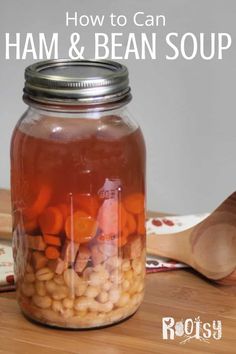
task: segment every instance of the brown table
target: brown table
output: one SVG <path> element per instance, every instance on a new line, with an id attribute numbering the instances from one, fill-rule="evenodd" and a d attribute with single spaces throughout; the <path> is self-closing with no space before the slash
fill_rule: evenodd
<path id="1" fill-rule="evenodd" d="M 133 354 L 164 353 L 168 354 L 175 353 L 185 354 L 200 353 L 236 353 L 236 288 L 219 286 L 206 280 L 190 270 L 178 270 L 178 271 L 149 274 L 147 276 L 145 300 L 138 311 L 132 318 L 117 325 L 98 330 L 73 331 L 48 328 L 30 322 L 24 318 L 19 309 L 13 292 L 0 293 L 0 353 L 9 354 L 38 354 L 56 353 L 93 354 L 117 354 L 124 353 Z M 185 338 L 176 336 L 174 340 L 162 340 L 162 317 L 172 317 L 177 321 L 198 317 L 199 315 L 202 322 L 211 322 L 215 320 L 222 320 L 222 337 L 219 341 L 211 338 L 207 343 L 194 338 L 185 344 L 179 344 Z M 9 210 L 9 192 L 0 190 L 0 212 Z"/>

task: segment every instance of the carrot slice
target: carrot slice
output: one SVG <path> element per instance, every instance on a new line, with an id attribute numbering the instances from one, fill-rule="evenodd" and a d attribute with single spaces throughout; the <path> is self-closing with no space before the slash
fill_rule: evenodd
<path id="1" fill-rule="evenodd" d="M 68 205 L 64 203 L 60 203 L 62 204 L 58 204 L 57 207 L 59 209 L 63 216 L 64 222 L 65 222 L 67 218 L 70 213 L 70 209 Z"/>
<path id="2" fill-rule="evenodd" d="M 63 224 L 63 216 L 59 209 L 55 207 L 47 207 L 39 217 L 38 221 L 42 232 L 44 234 L 57 234 L 62 230 Z"/>
<path id="3" fill-rule="evenodd" d="M 144 209 L 144 201 L 145 203 L 144 195 L 140 193 L 135 193 L 126 197 L 124 201 L 124 205 L 128 212 L 135 214 L 140 214 Z"/>
<path id="4" fill-rule="evenodd" d="M 55 246 L 61 246 L 61 239 L 57 236 L 50 235 L 46 234 L 44 234 L 43 237 L 44 240 L 46 244 L 47 244 Z"/>
<path id="5" fill-rule="evenodd" d="M 144 213 L 140 213 L 137 217 L 137 230 L 138 234 L 145 235 L 146 231 L 145 224 L 145 215 Z"/>
<path id="6" fill-rule="evenodd" d="M 38 195 L 36 199 L 31 206 L 26 208 L 23 213 L 27 218 L 31 220 L 37 217 L 40 215 L 48 204 L 50 200 L 52 192 L 50 187 L 47 185 L 43 185 L 40 190 Z"/>
<path id="7" fill-rule="evenodd" d="M 67 238 L 77 243 L 84 243 L 88 242 L 96 235 L 97 231 L 98 224 L 96 220 L 89 215 L 83 211 L 80 210 L 76 212 L 71 216 L 68 216 L 68 217 L 65 224 L 65 230 Z"/>
<path id="8" fill-rule="evenodd" d="M 78 194 L 76 197 L 79 209 L 84 211 L 93 217 L 96 217 L 99 207 L 99 205 L 98 198 L 89 194 Z"/>
<path id="9" fill-rule="evenodd" d="M 128 228 L 130 234 L 134 233 L 136 230 L 136 221 L 134 216 L 133 215 L 133 214 L 127 212 L 127 222 L 126 224 Z"/>
<path id="10" fill-rule="evenodd" d="M 126 225 L 127 219 L 127 213 L 122 203 L 119 203 L 119 227 L 120 231 L 122 231 Z"/>
<path id="11" fill-rule="evenodd" d="M 45 251 L 45 256 L 49 259 L 55 259 L 59 258 L 60 254 L 60 253 L 57 248 L 56 248 L 52 246 L 48 246 Z"/>

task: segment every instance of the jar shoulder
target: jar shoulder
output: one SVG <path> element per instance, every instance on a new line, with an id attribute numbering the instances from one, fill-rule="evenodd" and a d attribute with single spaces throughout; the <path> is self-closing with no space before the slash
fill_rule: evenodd
<path id="1" fill-rule="evenodd" d="M 99 137 L 105 139 L 117 139 L 127 135 L 128 135 L 140 128 L 127 109 L 109 111 L 103 112 L 77 113 L 68 113 L 48 112 L 29 108 L 22 116 L 17 123 L 15 130 L 19 130 L 23 133 L 37 138 L 53 140 L 63 139 L 67 140 L 81 139 L 93 136 Z"/>

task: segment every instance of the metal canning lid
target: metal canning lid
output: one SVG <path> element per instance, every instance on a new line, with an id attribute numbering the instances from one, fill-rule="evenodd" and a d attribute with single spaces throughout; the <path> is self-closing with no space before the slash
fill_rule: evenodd
<path id="1" fill-rule="evenodd" d="M 61 59 L 57 60 L 50 60 L 39 62 L 29 66 L 25 70 L 25 75 L 24 98 L 32 100 L 41 103 L 50 104 L 77 105 L 94 105 L 110 103 L 120 101 L 129 101 L 131 97 L 129 84 L 128 69 L 123 65 L 115 61 L 101 60 L 80 60 Z"/>

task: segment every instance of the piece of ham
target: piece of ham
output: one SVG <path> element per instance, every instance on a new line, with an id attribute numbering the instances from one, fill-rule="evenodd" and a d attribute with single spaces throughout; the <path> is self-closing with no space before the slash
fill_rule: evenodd
<path id="1" fill-rule="evenodd" d="M 99 242 L 98 249 L 106 258 L 111 257 L 117 255 L 118 251 L 118 243 L 117 239 L 111 242 L 108 242 L 100 243 Z"/>
<path id="2" fill-rule="evenodd" d="M 108 199 L 103 202 L 103 203 L 99 210 L 97 219 L 99 226 L 99 227 L 105 235 L 113 235 L 118 233 L 118 229 L 119 223 L 118 225 L 119 206 L 118 201 L 115 199 Z"/>
<path id="3" fill-rule="evenodd" d="M 45 257 L 44 252 L 40 252 L 36 251 L 32 253 L 31 258 L 31 263 L 35 270 L 41 269 L 41 268 L 45 267 L 48 261 L 49 260 Z"/>
<path id="4" fill-rule="evenodd" d="M 142 242 L 142 236 L 138 235 L 134 236 L 132 236 L 128 241 L 126 245 L 123 247 L 124 257 L 130 259 L 132 259 L 140 257 L 142 253 L 142 247 L 143 249 Z"/>
<path id="5" fill-rule="evenodd" d="M 91 248 L 91 256 L 94 267 L 95 266 L 105 261 L 108 257 L 107 255 L 100 251 L 98 245 L 93 245 Z"/>
<path id="6" fill-rule="evenodd" d="M 71 241 L 68 241 L 66 240 L 62 248 L 61 254 L 61 258 L 65 263 L 70 264 L 75 262 L 76 256 L 79 249 L 79 244 Z"/>
<path id="7" fill-rule="evenodd" d="M 43 251 L 45 250 L 46 246 L 45 242 L 44 241 L 42 236 L 38 235 L 36 236 L 28 235 L 27 237 L 28 243 L 28 247 L 34 250 Z"/>
<path id="8" fill-rule="evenodd" d="M 86 245 L 81 245 L 77 254 L 77 255 L 74 267 L 75 271 L 79 273 L 83 271 L 85 268 L 89 260 L 91 255 L 91 251 L 89 249 Z"/>
<path id="9" fill-rule="evenodd" d="M 63 273 L 67 268 L 68 264 L 60 258 L 54 260 L 50 260 L 47 265 L 52 271 L 59 275 Z"/>

